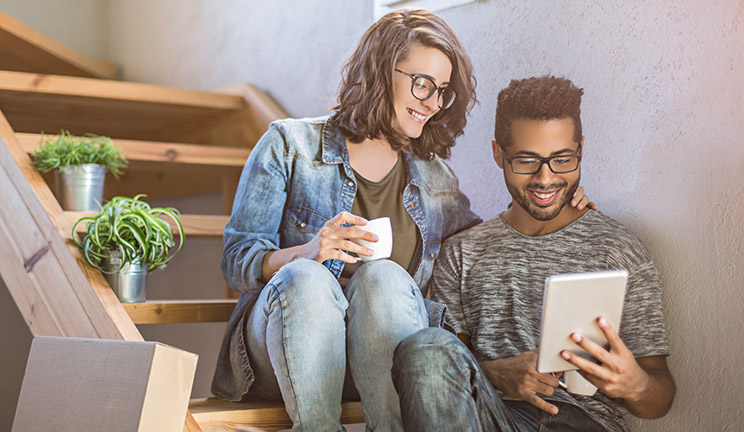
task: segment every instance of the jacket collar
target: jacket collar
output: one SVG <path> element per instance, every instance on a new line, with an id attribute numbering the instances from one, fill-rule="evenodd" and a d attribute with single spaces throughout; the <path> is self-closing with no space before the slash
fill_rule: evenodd
<path id="1" fill-rule="evenodd" d="M 324 125 L 322 135 L 322 162 L 328 164 L 334 164 L 343 163 L 349 159 L 345 138 L 341 131 L 335 123 L 329 119 Z"/>

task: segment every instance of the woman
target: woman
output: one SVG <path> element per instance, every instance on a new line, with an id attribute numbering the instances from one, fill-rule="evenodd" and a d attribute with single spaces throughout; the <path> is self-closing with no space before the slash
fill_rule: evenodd
<path id="1" fill-rule="evenodd" d="M 479 222 L 450 168 L 436 157 L 446 159 L 466 123 L 466 114 L 476 101 L 471 63 L 456 37 L 440 17 L 421 9 L 389 13 L 366 31 L 344 69 L 338 104 L 332 117 L 275 121 L 253 150 L 243 172 L 229 223 L 226 227 L 222 272 L 229 285 L 242 294 L 226 330 L 212 389 L 218 398 L 237 401 L 249 394 L 283 400 L 296 430 L 321 431 L 340 430 L 340 400 L 360 396 L 367 426 L 371 430 L 402 430 L 397 396 L 390 377 L 393 350 L 400 340 L 424 327 L 443 323 L 443 307 L 424 299 L 419 287 L 426 287 L 442 239 Z M 370 255 L 372 251 L 353 242 L 353 238 L 374 241 L 374 236 L 355 227 L 381 216 L 392 218 L 394 251 L 390 259 L 360 264 L 355 256 Z"/>

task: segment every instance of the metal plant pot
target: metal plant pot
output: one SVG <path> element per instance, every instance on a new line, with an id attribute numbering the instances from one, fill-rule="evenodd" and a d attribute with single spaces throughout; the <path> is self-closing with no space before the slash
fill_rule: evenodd
<path id="1" fill-rule="evenodd" d="M 87 212 L 97 212 L 99 209 L 99 205 L 103 200 L 104 181 L 107 168 L 103 165 L 91 164 L 85 164 L 83 165 L 72 165 L 63 169 L 55 170 L 55 174 L 56 194 L 59 201 L 64 210 Z"/>
<path id="2" fill-rule="evenodd" d="M 138 262 L 125 264 L 121 270 L 116 271 L 120 265 L 120 259 L 118 256 L 102 262 L 102 268 L 106 271 L 104 275 L 110 286 L 122 303 L 127 303 L 142 302 L 146 301 L 146 280 L 149 267 Z"/>

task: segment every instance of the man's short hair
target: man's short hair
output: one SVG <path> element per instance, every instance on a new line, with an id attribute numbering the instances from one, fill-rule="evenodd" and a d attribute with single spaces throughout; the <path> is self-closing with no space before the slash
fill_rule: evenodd
<path id="1" fill-rule="evenodd" d="M 582 129 L 580 115 L 580 106 L 583 89 L 577 87 L 569 79 L 546 75 L 539 77 L 535 77 L 518 80 L 512 80 L 510 85 L 499 92 L 495 120 L 495 140 L 503 149 L 512 144 L 511 125 L 513 121 L 522 119 L 539 120 L 549 120 L 567 118 L 573 119 L 574 127 L 574 142 L 581 143 Z"/>

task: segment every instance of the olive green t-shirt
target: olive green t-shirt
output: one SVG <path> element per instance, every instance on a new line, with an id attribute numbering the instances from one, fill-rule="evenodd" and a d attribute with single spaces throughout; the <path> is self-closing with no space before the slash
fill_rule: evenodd
<path id="1" fill-rule="evenodd" d="M 387 216 L 391 220 L 393 236 L 393 247 L 390 259 L 412 274 L 415 269 L 411 269 L 412 260 L 420 238 L 418 228 L 406 210 L 402 199 L 407 177 L 404 158 L 401 154 L 392 170 L 379 182 L 373 182 L 366 179 L 355 171 L 355 177 L 357 181 L 357 191 L 352 207 L 352 213 L 370 220 Z M 341 285 L 345 287 L 354 272 L 364 262 L 360 261 L 354 264 L 345 264 L 339 281 Z"/>

